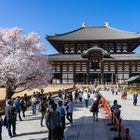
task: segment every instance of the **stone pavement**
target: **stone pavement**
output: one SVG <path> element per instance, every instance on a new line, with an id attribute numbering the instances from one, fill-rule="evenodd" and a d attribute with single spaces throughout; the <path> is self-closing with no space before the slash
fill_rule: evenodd
<path id="1" fill-rule="evenodd" d="M 137 106 L 133 106 L 133 95 L 131 94 L 128 95 L 127 100 L 121 99 L 121 95 L 120 94 L 118 95 L 113 95 L 112 96 L 111 91 L 101 91 L 101 93 L 107 100 L 110 104 L 111 105 L 112 105 L 114 100 L 116 99 L 121 106 L 122 106 L 121 109 L 121 118 L 123 119 L 123 123 L 125 127 L 130 129 L 130 133 L 132 137 L 133 140 L 140 140 L 140 99 L 138 99 L 138 103 Z"/>
<path id="2" fill-rule="evenodd" d="M 79 103 L 75 105 L 75 110 L 73 116 L 74 120 L 73 124 L 71 124 L 67 121 L 66 120 L 66 125 L 65 134 L 68 138 L 68 140 L 111 140 L 114 135 L 113 133 L 108 130 L 108 125 L 107 127 L 108 120 L 105 119 L 103 109 L 100 108 L 99 118 L 99 122 L 93 121 L 92 114 L 89 110 L 89 107 L 88 109 L 86 108 L 85 107 L 84 103 L 82 104 Z M 37 115 L 32 116 L 32 111 L 31 113 L 30 108 L 26 113 L 26 118 L 22 121 L 17 121 L 17 132 L 16 130 L 17 136 L 12 138 L 11 139 L 12 140 L 47 140 L 48 134 L 47 128 L 45 127 L 40 127 L 40 115 L 38 111 Z M 6 128 L 3 128 L 3 140 L 11 140 L 8 136 Z"/>

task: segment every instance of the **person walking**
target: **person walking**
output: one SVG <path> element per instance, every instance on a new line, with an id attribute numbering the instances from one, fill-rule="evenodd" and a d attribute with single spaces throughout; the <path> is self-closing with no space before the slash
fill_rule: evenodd
<path id="1" fill-rule="evenodd" d="M 65 109 L 64 109 L 62 101 L 60 101 L 58 102 L 57 111 L 59 112 L 60 116 L 60 124 L 62 129 L 63 137 L 64 137 L 65 121 Z"/>
<path id="2" fill-rule="evenodd" d="M 133 105 L 136 106 L 137 105 L 138 95 L 136 91 L 133 95 Z"/>
<path id="3" fill-rule="evenodd" d="M 93 99 L 92 107 L 93 115 L 93 121 L 98 121 L 98 117 L 99 107 L 99 101 L 97 96 L 96 95 Z"/>
<path id="4" fill-rule="evenodd" d="M 47 98 L 43 97 L 39 106 L 39 111 L 41 112 L 41 116 L 40 123 L 41 127 L 45 126 L 43 124 L 43 120 L 45 117 L 47 110 L 48 105 L 46 101 L 46 99 Z"/>
<path id="5" fill-rule="evenodd" d="M 22 114 L 22 116 L 25 118 L 26 105 L 26 102 L 23 98 L 22 100 L 21 98 L 20 103 Z"/>
<path id="6" fill-rule="evenodd" d="M 52 110 L 50 111 L 48 111 L 46 119 L 46 125 L 49 131 L 48 136 L 48 140 L 60 140 L 60 137 L 64 137 L 60 134 L 62 134 L 62 130 L 61 132 L 59 131 L 63 129 L 60 129 L 60 116 L 59 112 L 56 111 L 57 107 L 58 106 L 54 103 L 53 105 L 52 103 Z"/>
<path id="7" fill-rule="evenodd" d="M 82 103 L 82 97 L 83 95 L 81 90 L 79 90 L 79 102 Z"/>
<path id="8" fill-rule="evenodd" d="M 18 115 L 20 121 L 22 121 L 20 111 L 21 113 L 21 108 L 20 97 L 18 95 L 17 98 L 14 100 L 13 105 L 16 109 L 16 111 Z"/>
<path id="9" fill-rule="evenodd" d="M 67 105 L 67 119 L 71 122 L 69 123 L 73 123 L 73 114 L 74 108 L 74 104 L 72 96 L 70 96 L 69 99 L 69 101 Z"/>
<path id="10" fill-rule="evenodd" d="M 14 136 L 16 136 L 16 108 L 12 106 L 12 101 L 10 100 L 9 99 L 8 104 L 5 108 L 5 114 L 7 123 L 7 127 L 8 133 L 10 138 Z M 11 125 L 13 129 L 13 134 L 11 131 Z"/>
<path id="11" fill-rule="evenodd" d="M 33 115 L 36 114 L 36 108 L 37 98 L 35 92 L 34 93 L 31 99 L 32 112 Z"/>
<path id="12" fill-rule="evenodd" d="M 87 90 L 84 90 L 84 94 L 83 92 L 85 101 L 86 108 L 88 108 L 89 102 L 89 98 Z"/>
<path id="13" fill-rule="evenodd" d="M 26 105 L 26 108 L 28 106 L 29 102 L 27 94 L 25 92 L 23 99 L 25 101 Z"/>

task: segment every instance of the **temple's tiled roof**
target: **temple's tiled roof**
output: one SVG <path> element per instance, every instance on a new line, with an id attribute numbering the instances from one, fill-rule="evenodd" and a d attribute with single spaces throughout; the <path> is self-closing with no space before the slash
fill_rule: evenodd
<path id="1" fill-rule="evenodd" d="M 83 61 L 88 59 L 86 58 L 84 58 L 80 55 L 82 54 L 53 54 L 55 55 L 50 55 L 49 58 L 50 61 Z M 104 60 L 112 60 L 110 61 L 117 60 L 115 61 L 119 60 L 123 61 L 132 60 L 140 60 L 140 53 L 135 53 L 133 54 L 112 54 L 111 53 L 110 58 L 104 58 Z"/>
<path id="2" fill-rule="evenodd" d="M 83 58 L 80 54 L 57 54 L 55 55 L 50 55 L 49 58 L 50 61 L 76 61 L 79 60 L 77 61 L 87 60 L 87 58 Z"/>
<path id="3" fill-rule="evenodd" d="M 136 53 L 132 54 L 111 54 L 111 57 L 116 60 L 140 60 L 140 53 Z"/>
<path id="4" fill-rule="evenodd" d="M 131 39 L 135 39 L 139 38 L 140 40 L 140 34 L 136 33 L 129 32 L 125 31 L 110 27 L 111 26 L 93 26 L 91 27 L 83 27 L 73 31 L 62 34 L 57 34 L 54 36 L 47 36 L 46 38 L 49 40 L 57 40 L 72 41 L 89 40 L 116 40 Z"/>

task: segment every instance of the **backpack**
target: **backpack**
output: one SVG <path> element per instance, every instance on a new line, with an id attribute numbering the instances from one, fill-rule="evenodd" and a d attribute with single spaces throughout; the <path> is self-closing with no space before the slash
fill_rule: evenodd
<path id="1" fill-rule="evenodd" d="M 39 112 L 44 112 L 45 110 L 45 103 L 40 103 L 39 108 L 38 107 Z"/>
<path id="2" fill-rule="evenodd" d="M 42 102 L 39 106 L 38 111 L 41 112 L 42 112 L 42 107 L 43 109 L 42 104 Z"/>

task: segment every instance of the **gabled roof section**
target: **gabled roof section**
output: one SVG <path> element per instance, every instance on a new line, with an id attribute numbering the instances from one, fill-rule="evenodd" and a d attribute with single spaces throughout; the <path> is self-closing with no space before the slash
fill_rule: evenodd
<path id="1" fill-rule="evenodd" d="M 72 41 L 89 40 L 115 40 L 132 39 L 140 39 L 140 34 L 136 33 L 129 32 L 125 31 L 110 27 L 111 26 L 92 26 L 90 27 L 83 27 L 73 31 L 62 34 L 57 34 L 54 36 L 46 36 L 46 39 L 51 40 L 57 40 Z"/>
<path id="2" fill-rule="evenodd" d="M 97 51 L 101 52 L 103 56 L 108 57 L 110 57 L 110 54 L 108 52 L 101 48 L 97 46 L 95 46 L 91 48 L 86 51 L 82 54 L 83 57 L 87 57 L 90 52 L 94 52 L 95 51 L 96 52 Z"/>

